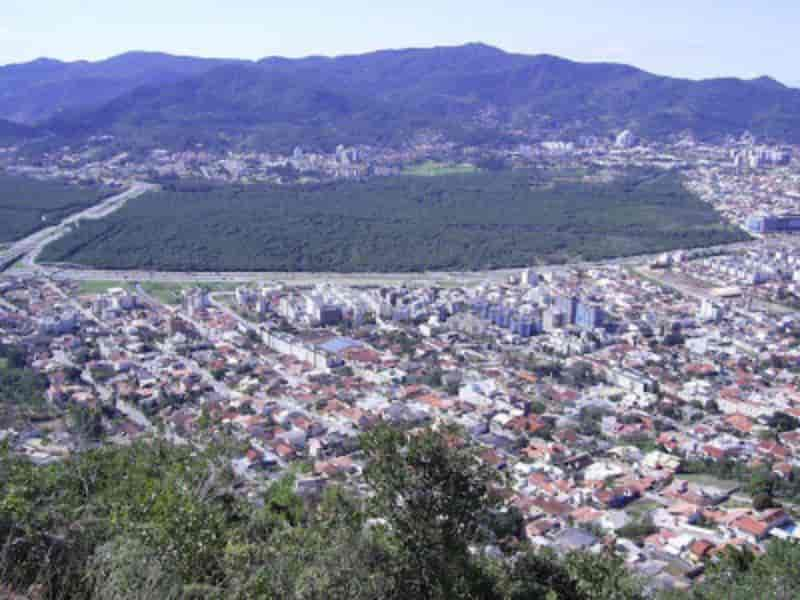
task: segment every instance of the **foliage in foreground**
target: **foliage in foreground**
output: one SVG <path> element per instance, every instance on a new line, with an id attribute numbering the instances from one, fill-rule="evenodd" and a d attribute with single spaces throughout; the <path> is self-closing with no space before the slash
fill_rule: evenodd
<path id="1" fill-rule="evenodd" d="M 369 493 L 363 500 L 333 486 L 313 502 L 304 502 L 294 493 L 294 482 L 287 478 L 273 483 L 254 503 L 243 499 L 221 451 L 200 452 L 159 443 L 87 451 L 68 463 L 37 468 L 3 449 L 0 455 L 0 581 L 21 592 L 37 590 L 37 597 L 48 599 L 142 600 L 154 598 L 379 599 L 388 598 L 519 600 L 538 598 L 573 600 L 637 600 L 646 597 L 638 581 L 631 577 L 619 557 L 573 553 L 564 557 L 533 550 L 514 540 L 515 519 L 503 519 L 502 482 L 450 436 L 427 431 L 415 436 L 380 427 L 362 438 L 362 450 L 367 460 L 364 476 Z M 767 565 L 754 558 L 739 561 L 735 576 L 721 570 L 696 597 L 701 600 L 733 597 L 730 585 L 746 591 L 797 560 L 797 549 L 777 545 L 770 551 L 780 557 Z M 506 559 L 488 558 L 482 549 L 493 543 L 505 549 Z M 777 583 L 796 594 L 800 588 L 797 579 L 786 575 Z"/>

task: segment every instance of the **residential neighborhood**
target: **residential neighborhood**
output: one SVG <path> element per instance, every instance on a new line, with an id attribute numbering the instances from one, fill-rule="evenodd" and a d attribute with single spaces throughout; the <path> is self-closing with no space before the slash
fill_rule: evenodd
<path id="1" fill-rule="evenodd" d="M 456 427 L 460 444 L 474 445 L 482 460 L 505 477 L 508 506 L 519 514 L 529 541 L 556 551 L 617 549 L 631 568 L 660 588 L 688 587 L 725 547 L 748 547 L 759 553 L 771 538 L 799 539 L 797 519 L 800 498 L 800 391 L 798 384 L 800 317 L 792 305 L 798 272 L 787 238 L 770 238 L 726 253 L 678 252 L 651 263 L 584 266 L 533 267 L 477 283 L 352 286 L 323 281 L 311 286 L 275 280 L 225 285 L 78 282 L 52 275 L 6 272 L 0 285 L 0 327 L 2 346 L 24 351 L 24 364 L 44 376 L 43 402 L 25 415 L 5 411 L 0 436 L 18 453 L 44 465 L 98 444 L 126 444 L 156 436 L 181 444 L 233 443 L 233 466 L 253 496 L 289 471 L 295 474 L 296 492 L 312 496 L 336 482 L 360 489 L 359 436 L 384 421 L 406 429 Z"/>

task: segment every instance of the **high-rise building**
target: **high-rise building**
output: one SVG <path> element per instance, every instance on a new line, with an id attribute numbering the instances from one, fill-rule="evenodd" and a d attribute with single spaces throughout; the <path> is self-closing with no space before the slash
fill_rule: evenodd
<path id="1" fill-rule="evenodd" d="M 619 148 L 629 148 L 633 147 L 636 143 L 636 138 L 630 130 L 624 130 L 617 136 L 615 142 L 615 146 Z"/>
<path id="2" fill-rule="evenodd" d="M 538 274 L 531 269 L 527 269 L 522 272 L 520 280 L 521 285 L 525 286 L 534 287 L 538 285 Z"/>
<path id="3" fill-rule="evenodd" d="M 590 330 L 600 327 L 605 322 L 605 312 L 602 307 L 596 304 L 592 304 L 582 301 L 577 304 L 575 323 L 579 328 Z"/>
<path id="4" fill-rule="evenodd" d="M 565 325 L 575 324 L 576 320 L 576 314 L 578 303 L 578 299 L 574 296 L 557 296 L 555 302 L 555 306 L 558 312 L 564 314 L 565 318 Z"/>

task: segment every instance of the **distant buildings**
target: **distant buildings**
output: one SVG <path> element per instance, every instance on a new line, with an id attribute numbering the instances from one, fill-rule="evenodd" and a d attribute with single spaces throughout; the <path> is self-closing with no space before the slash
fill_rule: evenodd
<path id="1" fill-rule="evenodd" d="M 746 226 L 749 231 L 760 234 L 772 233 L 793 232 L 800 231 L 800 215 L 753 215 L 747 219 Z"/>
<path id="2" fill-rule="evenodd" d="M 617 136 L 615 142 L 615 147 L 625 149 L 635 146 L 637 142 L 636 138 L 632 132 L 628 130 L 624 130 Z"/>

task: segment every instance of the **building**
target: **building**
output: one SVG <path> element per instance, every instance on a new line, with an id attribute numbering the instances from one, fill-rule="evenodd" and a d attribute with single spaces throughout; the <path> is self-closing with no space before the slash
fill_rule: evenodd
<path id="1" fill-rule="evenodd" d="M 338 306 L 326 304 L 319 307 L 319 324 L 322 326 L 334 325 L 342 321 L 343 317 L 343 310 Z"/>
<path id="2" fill-rule="evenodd" d="M 558 296 L 555 301 L 555 306 L 558 312 L 564 315 L 564 325 L 568 325 L 575 324 L 577 313 L 577 307 L 579 303 L 578 298 L 574 296 Z"/>
<path id="3" fill-rule="evenodd" d="M 800 231 L 800 215 L 754 215 L 749 217 L 746 222 L 746 227 L 750 232 L 760 234 L 776 233 L 795 232 Z"/>
<path id="4" fill-rule="evenodd" d="M 583 329 L 590 330 L 595 329 L 603 325 L 606 316 L 604 310 L 598 305 L 581 301 L 577 304 L 574 323 L 579 327 Z"/>
<path id="5" fill-rule="evenodd" d="M 626 149 L 635 146 L 637 141 L 636 138 L 630 130 L 624 130 L 616 137 L 615 144 L 616 147 Z"/>
<path id="6" fill-rule="evenodd" d="M 698 317 L 703 321 L 708 322 L 715 322 L 719 321 L 722 315 L 721 308 L 707 299 L 703 299 Z"/>
<path id="7" fill-rule="evenodd" d="M 520 280 L 521 285 L 530 287 L 534 287 L 538 285 L 538 274 L 531 269 L 527 269 L 522 272 Z"/>

